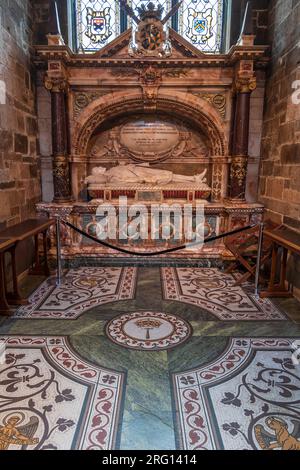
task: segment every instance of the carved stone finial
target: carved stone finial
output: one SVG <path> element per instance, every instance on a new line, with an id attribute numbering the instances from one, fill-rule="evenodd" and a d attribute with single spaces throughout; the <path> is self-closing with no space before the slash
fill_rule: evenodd
<path id="1" fill-rule="evenodd" d="M 147 6 L 144 4 L 141 5 L 141 7 L 137 7 L 137 9 L 139 16 L 142 21 L 146 19 L 147 18 L 161 19 L 164 8 L 162 5 L 158 4 L 157 9 L 153 2 L 149 2 Z"/>
<path id="2" fill-rule="evenodd" d="M 250 46 L 254 44 L 255 37 L 256 37 L 253 32 L 253 23 L 252 2 L 248 0 L 246 7 L 244 16 L 240 35 L 238 40 L 237 45 L 246 46 Z"/>
<path id="3" fill-rule="evenodd" d="M 47 37 L 48 41 L 48 45 L 65 45 L 61 32 L 59 17 L 57 4 L 55 0 L 52 0 L 50 4 L 50 11 L 49 15 L 48 32 Z"/>

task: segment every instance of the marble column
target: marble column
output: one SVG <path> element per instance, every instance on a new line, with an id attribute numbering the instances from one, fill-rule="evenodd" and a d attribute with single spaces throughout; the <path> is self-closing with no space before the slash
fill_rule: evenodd
<path id="1" fill-rule="evenodd" d="M 232 150 L 232 157 L 230 173 L 229 195 L 230 199 L 239 202 L 245 201 L 246 183 L 248 159 L 249 130 L 250 106 L 251 93 L 256 89 L 256 81 L 255 77 L 248 77 L 244 78 L 238 78 L 236 81 L 236 103 L 234 119 L 233 139 Z"/>
<path id="2" fill-rule="evenodd" d="M 68 85 L 66 80 L 62 78 L 54 78 L 46 76 L 45 79 L 45 86 L 51 93 L 52 132 L 53 173 L 54 189 L 54 198 L 53 202 L 58 203 L 63 203 L 68 202 L 72 199 L 71 192 L 70 167 L 68 157 L 68 147 L 67 118 L 66 95 L 68 89 Z"/>

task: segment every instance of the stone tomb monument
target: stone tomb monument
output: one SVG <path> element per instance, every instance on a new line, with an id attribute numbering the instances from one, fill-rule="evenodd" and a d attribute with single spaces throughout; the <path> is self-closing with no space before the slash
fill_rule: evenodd
<path id="1" fill-rule="evenodd" d="M 208 200 L 212 189 L 206 184 L 206 178 L 207 168 L 202 173 L 191 176 L 176 174 L 171 171 L 153 168 L 147 163 L 136 164 L 120 162 L 119 165 L 109 169 L 102 167 L 94 167 L 91 175 L 86 178 L 85 182 L 88 186 L 88 191 L 89 195 L 92 199 L 91 203 L 95 203 L 98 199 L 104 199 L 100 196 L 105 195 L 105 200 L 112 200 L 114 195 L 119 194 L 132 195 L 137 201 L 164 201 L 167 191 L 182 191 L 182 197 L 192 194 L 192 200 L 199 199 Z"/>

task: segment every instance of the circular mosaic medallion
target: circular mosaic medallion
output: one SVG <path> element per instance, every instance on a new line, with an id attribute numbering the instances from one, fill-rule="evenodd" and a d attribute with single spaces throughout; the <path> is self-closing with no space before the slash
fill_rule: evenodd
<path id="1" fill-rule="evenodd" d="M 192 328 L 186 321 L 174 315 L 160 312 L 143 311 L 125 314 L 115 318 L 108 323 L 106 329 L 107 336 L 114 342 L 128 348 L 143 350 L 161 350 L 174 347 L 186 341 L 192 335 Z"/>

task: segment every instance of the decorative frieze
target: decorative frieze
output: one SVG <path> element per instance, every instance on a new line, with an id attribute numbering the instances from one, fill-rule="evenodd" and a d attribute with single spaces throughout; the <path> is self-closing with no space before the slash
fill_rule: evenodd
<path id="1" fill-rule="evenodd" d="M 163 78 L 175 78 L 175 79 L 187 77 L 190 73 L 191 69 L 182 67 L 162 68 L 160 67 L 159 69 Z M 135 67 L 137 68 L 124 66 L 125 67 L 112 68 L 111 73 L 114 77 L 118 78 L 122 78 L 139 77 L 141 70 L 141 68 Z"/>

